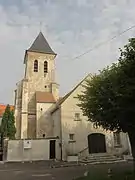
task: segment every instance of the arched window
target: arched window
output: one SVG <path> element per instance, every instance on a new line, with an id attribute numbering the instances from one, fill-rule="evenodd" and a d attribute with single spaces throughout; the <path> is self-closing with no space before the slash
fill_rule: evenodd
<path id="1" fill-rule="evenodd" d="M 34 63 L 34 72 L 38 72 L 38 60 L 35 60 Z"/>
<path id="2" fill-rule="evenodd" d="M 44 73 L 47 73 L 48 71 L 48 62 L 46 61 L 44 61 Z"/>

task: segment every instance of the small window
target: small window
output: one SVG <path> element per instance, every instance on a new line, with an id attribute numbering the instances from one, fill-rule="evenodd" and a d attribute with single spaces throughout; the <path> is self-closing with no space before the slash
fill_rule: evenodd
<path id="1" fill-rule="evenodd" d="M 69 140 L 74 141 L 75 139 L 75 135 L 73 134 L 69 134 Z"/>
<path id="2" fill-rule="evenodd" d="M 76 121 L 80 121 L 80 113 L 75 113 L 75 118 L 74 116 L 75 120 Z"/>
<path id="3" fill-rule="evenodd" d="M 119 132 L 115 132 L 113 133 L 114 139 L 114 146 L 120 146 L 121 145 L 121 141 L 120 134 Z"/>
<path id="4" fill-rule="evenodd" d="M 46 84 L 44 87 L 47 88 Z"/>
<path id="5" fill-rule="evenodd" d="M 41 107 L 41 112 L 43 110 Z"/>
<path id="6" fill-rule="evenodd" d="M 44 73 L 47 73 L 48 71 L 48 62 L 46 61 L 44 61 Z"/>
<path id="7" fill-rule="evenodd" d="M 35 60 L 34 63 L 34 72 L 38 72 L 38 60 Z"/>
<path id="8" fill-rule="evenodd" d="M 43 138 L 45 138 L 45 134 L 43 134 Z"/>

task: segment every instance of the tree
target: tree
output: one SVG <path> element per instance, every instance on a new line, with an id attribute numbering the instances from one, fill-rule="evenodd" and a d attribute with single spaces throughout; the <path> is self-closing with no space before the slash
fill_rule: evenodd
<path id="1" fill-rule="evenodd" d="M 10 119 L 8 123 L 8 132 L 7 137 L 8 135 L 9 139 L 15 139 L 16 130 L 15 125 L 14 111 L 12 109 L 10 112 Z"/>
<path id="2" fill-rule="evenodd" d="M 1 136 L 4 137 L 8 137 L 10 139 L 14 139 L 15 137 L 16 130 L 15 125 L 14 115 L 14 111 L 12 110 L 10 110 L 10 106 L 8 104 L 7 106 L 4 113 L 2 118 L 1 129 Z"/>
<path id="3" fill-rule="evenodd" d="M 128 133 L 131 145 L 133 158 L 134 158 L 134 168 L 135 166 L 135 38 L 129 39 L 128 44 L 124 46 L 123 50 L 120 48 L 120 56 L 117 63 L 100 71 L 98 75 L 94 75 L 91 79 L 86 81 L 86 85 L 84 87 L 84 92 L 80 95 L 78 95 L 80 102 L 78 105 L 82 110 L 84 115 L 87 116 L 89 121 L 93 122 L 93 124 L 97 126 L 101 126 L 107 130 L 118 131 L 122 131 Z"/>

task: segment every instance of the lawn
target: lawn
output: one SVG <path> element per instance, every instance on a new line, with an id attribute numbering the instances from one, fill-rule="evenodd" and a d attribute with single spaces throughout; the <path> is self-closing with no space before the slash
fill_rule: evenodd
<path id="1" fill-rule="evenodd" d="M 113 174 L 113 175 L 110 179 L 107 174 L 101 173 L 91 174 L 89 173 L 87 177 L 81 177 L 75 180 L 110 180 L 108 179 L 113 180 L 133 180 L 134 179 L 135 180 L 135 177 L 133 177 L 133 173 L 130 171 L 125 171 L 124 173 L 120 172 L 122 173 L 117 173 Z"/>

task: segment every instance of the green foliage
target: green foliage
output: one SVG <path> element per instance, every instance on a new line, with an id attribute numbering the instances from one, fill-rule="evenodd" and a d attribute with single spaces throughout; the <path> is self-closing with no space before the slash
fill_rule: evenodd
<path id="1" fill-rule="evenodd" d="M 8 137 L 10 139 L 14 139 L 15 137 L 16 130 L 15 125 L 14 115 L 14 111 L 12 110 L 10 110 L 10 106 L 8 104 L 3 115 L 2 119 L 1 128 L 0 127 L 1 131 L 1 135 L 4 137 Z"/>
<path id="2" fill-rule="evenodd" d="M 126 132 L 134 132 L 135 126 L 135 118 L 134 120 L 135 114 L 135 38 L 131 38 L 133 39 L 129 39 L 129 43 L 125 46 L 124 45 L 124 50 L 120 49 L 121 54 L 117 64 L 115 64 L 102 70 L 98 75 L 94 75 L 91 79 L 86 81 L 85 91 L 80 95 L 78 97 L 80 101 L 79 105 L 83 112 L 85 116 L 87 116 L 90 121 L 94 123 L 94 125 L 98 126 L 102 126 L 105 130 L 116 130 Z"/>
<path id="3" fill-rule="evenodd" d="M 10 107 L 8 104 L 3 115 L 1 125 L 1 132 L 5 138 L 6 137 L 7 137 L 8 126 L 8 122 L 10 118 Z"/>
<path id="4" fill-rule="evenodd" d="M 7 136 L 11 139 L 15 139 L 15 135 L 16 131 L 15 124 L 14 112 L 12 109 L 10 112 L 10 119 L 8 125 L 8 132 Z"/>
<path id="5" fill-rule="evenodd" d="M 135 170 L 135 38 L 130 39 L 128 44 L 124 46 L 124 50 L 120 49 L 120 57 L 117 63 L 100 71 L 99 75 L 94 75 L 91 79 L 86 81 L 86 85 L 82 94 L 78 96 L 80 103 L 79 105 L 82 110 L 84 115 L 87 116 L 89 121 L 93 122 L 94 126 L 100 126 L 107 130 L 128 132 L 131 145 L 133 160 L 134 158 L 134 172 Z"/>

